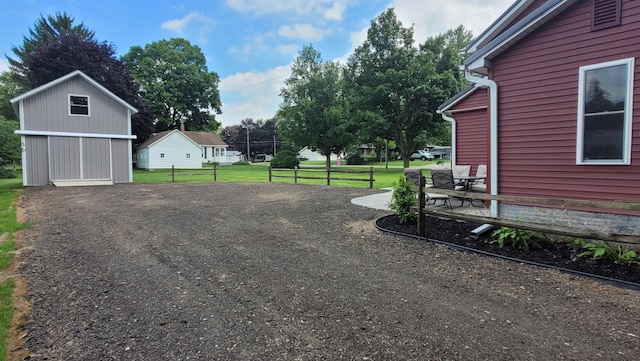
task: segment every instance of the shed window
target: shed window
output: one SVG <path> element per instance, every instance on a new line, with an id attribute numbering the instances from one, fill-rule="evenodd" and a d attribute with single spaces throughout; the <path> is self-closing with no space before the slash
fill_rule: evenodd
<path id="1" fill-rule="evenodd" d="M 594 31 L 620 25 L 621 21 L 621 0 L 593 0 L 592 23 L 592 31 Z"/>
<path id="2" fill-rule="evenodd" d="M 631 135 L 633 95 L 633 80 L 634 58 L 620 60 L 580 67 L 579 73 L 579 88 L 578 109 L 577 164 L 630 164 L 631 159 Z"/>
<path id="3" fill-rule="evenodd" d="M 81 115 L 88 116 L 90 115 L 89 108 L 89 96 L 77 95 L 69 95 L 69 115 Z"/>

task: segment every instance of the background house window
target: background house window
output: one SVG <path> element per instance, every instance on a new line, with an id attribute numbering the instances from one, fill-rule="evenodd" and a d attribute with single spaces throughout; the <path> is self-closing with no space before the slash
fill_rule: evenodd
<path id="1" fill-rule="evenodd" d="M 190 154 L 186 154 L 186 158 L 189 159 L 190 159 Z"/>
<path id="2" fill-rule="evenodd" d="M 161 158 L 164 158 L 165 156 L 164 152 L 163 154 L 162 152 L 160 155 Z"/>
<path id="3" fill-rule="evenodd" d="M 634 58 L 621 60 L 581 67 L 579 75 L 578 127 L 577 144 L 577 164 L 630 164 L 631 144 L 632 93 Z"/>
<path id="4" fill-rule="evenodd" d="M 89 96 L 73 95 L 69 95 L 69 115 L 82 115 L 89 116 Z"/>

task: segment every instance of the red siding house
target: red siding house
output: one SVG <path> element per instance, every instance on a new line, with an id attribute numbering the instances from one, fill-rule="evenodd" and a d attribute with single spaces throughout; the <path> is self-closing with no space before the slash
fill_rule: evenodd
<path id="1" fill-rule="evenodd" d="M 636 59 L 640 54 L 640 2 L 629 0 L 518 0 L 469 46 L 470 55 L 464 62 L 465 75 L 472 85 L 439 107 L 439 113 L 454 124 L 454 164 L 475 164 L 483 161 L 479 153 L 485 156 L 489 176 L 487 192 L 491 194 L 599 201 L 617 201 L 640 202 L 640 65 Z M 604 231 L 613 234 L 637 235 L 640 230 L 640 211 L 589 207 L 543 207 L 493 201 L 491 205 L 492 216 L 546 224 Z"/>

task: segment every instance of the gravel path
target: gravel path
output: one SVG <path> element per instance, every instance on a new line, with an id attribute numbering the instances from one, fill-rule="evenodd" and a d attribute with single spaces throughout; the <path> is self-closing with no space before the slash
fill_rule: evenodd
<path id="1" fill-rule="evenodd" d="M 33 360 L 508 360 L 640 360 L 640 292 L 607 285 L 554 271 L 456 251 L 417 240 L 383 233 L 375 229 L 372 221 L 388 212 L 352 205 L 349 199 L 379 191 L 317 186 L 273 184 L 172 184 L 132 184 L 109 187 L 62 188 L 44 187 L 23 189 L 22 206 L 28 221 L 35 224 L 21 235 L 23 272 L 28 282 L 32 311 L 27 320 L 27 348 Z"/>

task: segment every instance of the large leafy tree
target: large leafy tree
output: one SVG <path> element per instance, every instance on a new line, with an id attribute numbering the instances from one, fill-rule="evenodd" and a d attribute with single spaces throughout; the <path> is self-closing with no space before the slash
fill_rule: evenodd
<path id="1" fill-rule="evenodd" d="M 278 131 L 284 139 L 300 148 L 306 146 L 315 148 L 327 158 L 326 167 L 330 167 L 330 154 L 339 154 L 354 141 L 355 126 L 350 119 L 350 104 L 345 89 L 343 70 L 339 63 L 328 61 L 323 61 L 319 52 L 309 44 L 301 50 L 291 67 L 291 76 L 285 80 L 285 87 L 280 91 L 283 101 L 277 113 L 277 125 Z"/>
<path id="2" fill-rule="evenodd" d="M 15 162 L 21 159 L 21 145 L 20 136 L 13 132 L 18 129 L 18 123 L 15 121 L 6 119 L 0 114 L 0 167 L 2 167 L 8 162 L 13 163 L 15 169 Z M 8 173 L 0 171 L 0 176 Z"/>
<path id="3" fill-rule="evenodd" d="M 11 73 L 18 85 L 25 91 L 32 88 L 30 57 L 33 52 L 48 45 L 63 36 L 72 36 L 77 37 L 89 42 L 95 41 L 94 32 L 85 27 L 83 23 L 75 25 L 72 17 L 64 12 L 59 12 L 54 15 L 42 16 L 36 22 L 33 27 L 29 29 L 29 35 L 23 37 L 23 41 L 22 45 L 12 47 L 12 51 L 16 57 L 12 58 L 7 56 Z"/>
<path id="4" fill-rule="evenodd" d="M 219 77 L 215 72 L 209 71 L 206 65 L 206 59 L 200 48 L 184 39 L 174 38 L 169 40 L 162 40 L 148 44 L 143 48 L 139 46 L 134 46 L 121 58 L 133 76 L 141 85 L 140 94 L 149 101 L 157 118 L 156 126 L 159 130 L 174 129 L 179 128 L 182 122 L 186 125 L 187 130 L 199 130 L 214 131 L 219 127 L 219 123 L 215 120 L 215 114 L 221 114 L 221 102 L 218 90 Z"/>
<path id="5" fill-rule="evenodd" d="M 246 118 L 241 120 L 240 124 L 228 126 L 223 129 L 220 136 L 230 147 L 233 150 L 241 151 L 246 154 L 247 152 L 247 143 L 249 143 L 249 151 L 253 154 L 259 153 L 270 154 L 274 154 L 274 145 L 280 151 L 282 144 L 277 134 L 275 122 L 273 119 L 263 120 L 261 119 L 255 120 L 251 118 Z"/>
<path id="6" fill-rule="evenodd" d="M 7 119 L 17 120 L 17 116 L 14 111 L 11 105 L 10 100 L 24 92 L 24 90 L 16 81 L 11 72 L 7 71 L 0 74 L 0 115 Z"/>
<path id="7" fill-rule="evenodd" d="M 414 46 L 413 28 L 405 28 L 396 17 L 394 10 L 390 8 L 377 17 L 372 23 L 364 43 L 355 50 L 348 63 L 348 78 L 358 110 L 358 119 L 364 123 L 361 129 L 367 129 L 361 135 L 373 142 L 376 138 L 393 139 L 404 161 L 404 166 L 408 168 L 410 154 L 416 149 L 422 146 L 421 139 L 425 139 L 425 132 L 433 132 L 437 129 L 436 124 L 442 120 L 434 114 L 437 107 L 460 89 L 464 81 L 462 75 L 458 69 L 462 47 L 470 40 L 470 34 L 461 28 L 430 39 L 418 47 Z"/>

